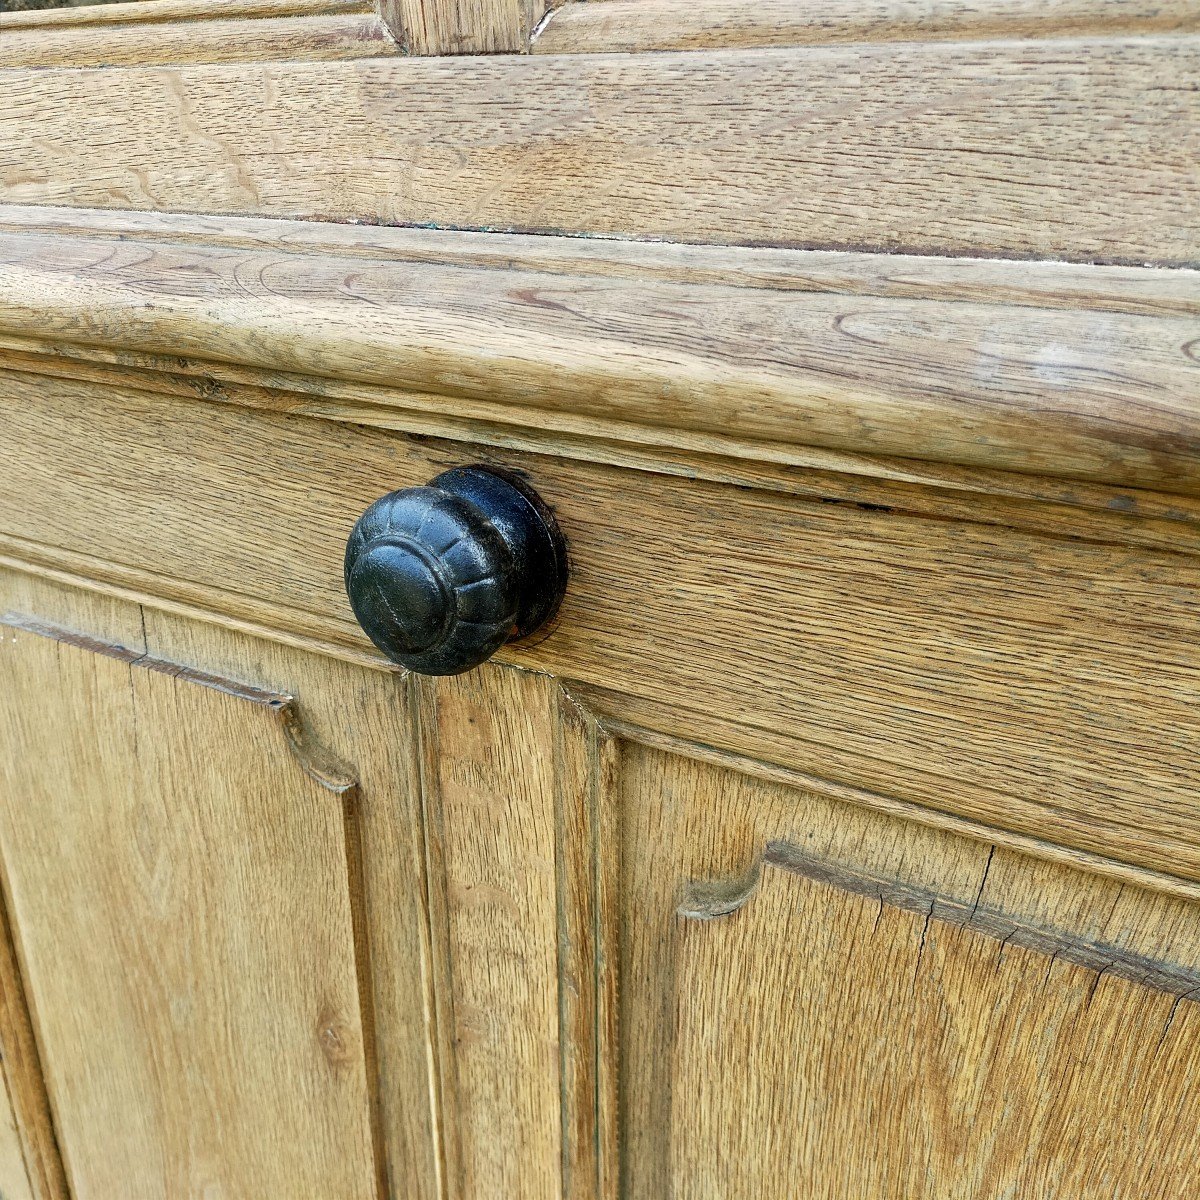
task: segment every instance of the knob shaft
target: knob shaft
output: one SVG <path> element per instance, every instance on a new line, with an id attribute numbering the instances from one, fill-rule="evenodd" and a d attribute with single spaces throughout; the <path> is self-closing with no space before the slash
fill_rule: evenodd
<path id="1" fill-rule="evenodd" d="M 531 635 L 555 615 L 567 582 L 566 545 L 551 512 L 532 489 L 514 474 L 491 466 L 469 466 L 445 472 L 426 485 L 393 492 L 372 504 L 357 522 L 348 541 L 345 560 L 345 587 L 357 620 L 375 645 L 392 660 L 422 675 L 461 674 L 485 661 L 504 643 Z"/>

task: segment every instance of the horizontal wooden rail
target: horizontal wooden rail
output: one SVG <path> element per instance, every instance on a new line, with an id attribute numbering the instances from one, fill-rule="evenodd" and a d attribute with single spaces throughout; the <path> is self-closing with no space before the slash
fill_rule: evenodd
<path id="1" fill-rule="evenodd" d="M 1042 42 L 912 43 L 678 54 L 367 59 L 332 63 L 284 62 L 81 71 L 31 68 L 3 73 L 0 118 L 0 201 L 369 221 L 400 224 L 903 252 L 1185 265 L 1200 261 L 1200 146 L 1200 37 L 1165 37 Z"/>
<path id="2" fill-rule="evenodd" d="M 1074 37 L 1128 33 L 1179 33 L 1200 31 L 1200 9 L 1188 0 L 1155 3 L 1151 0 L 893 0 L 843 0 L 821 4 L 785 0 L 572 0 L 554 11 L 540 29 L 532 47 L 535 53 L 591 53 L 777 47 L 831 43 Z"/>
<path id="3" fill-rule="evenodd" d="M 375 11 L 373 0 L 153 0 L 130 0 L 126 3 L 90 4 L 74 7 L 0 13 L 0 30 L 7 34 L 17 29 L 46 30 L 73 28 L 163 24 L 204 21 L 343 15 Z"/>
<path id="4" fill-rule="evenodd" d="M 370 0 L 156 0 L 152 3 L 140 2 L 0 14 L 0 68 L 41 67 L 139 66 L 179 63 L 225 63 L 282 59 L 321 60 L 372 57 L 398 53 L 399 47 Z"/>
<path id="5" fill-rule="evenodd" d="M 806 448 L 1200 495 L 1200 272 L 1174 270 L 911 259 L 887 256 L 660 246 L 507 236 L 328 226 L 261 220 L 9 208 L 0 209 L 0 334 L 48 346 L 96 346 L 129 355 L 192 359 L 305 377 L 272 383 L 315 395 L 339 382 L 364 389 L 339 398 L 342 415 L 378 423 L 382 413 L 455 408 L 474 417 L 691 450 L 741 444 L 740 454 L 778 462 L 801 461 Z"/>

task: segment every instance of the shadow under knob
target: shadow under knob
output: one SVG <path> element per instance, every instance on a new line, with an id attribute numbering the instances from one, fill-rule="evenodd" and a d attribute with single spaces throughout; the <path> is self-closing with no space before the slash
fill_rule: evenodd
<path id="1" fill-rule="evenodd" d="M 561 601 L 567 581 L 566 545 L 550 512 L 534 491 L 516 476 L 495 467 L 472 466 L 444 472 L 427 485 L 390 493 L 370 506 L 356 524 L 348 541 L 345 560 L 345 587 L 357 620 L 375 645 L 392 660 L 415 672 L 431 675 L 458 674 L 481 664 L 506 642 L 531 635 L 554 615 Z"/>

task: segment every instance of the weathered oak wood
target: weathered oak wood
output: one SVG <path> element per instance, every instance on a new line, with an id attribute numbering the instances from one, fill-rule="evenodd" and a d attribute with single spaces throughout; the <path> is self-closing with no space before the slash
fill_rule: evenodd
<path id="1" fill-rule="evenodd" d="M 739 457 L 800 463 L 808 449 L 911 459 L 1193 494 L 1200 493 L 1200 440 L 1196 437 L 1200 275 L 1193 271 L 904 260 L 881 256 L 694 248 L 590 247 L 573 240 L 389 231 L 364 232 L 245 220 L 220 233 L 200 218 L 100 218 L 92 231 L 90 215 L 0 209 L 10 231 L 0 244 L 0 333 L 111 348 L 132 365 L 131 352 L 162 355 L 161 370 L 176 373 L 181 355 L 260 369 L 245 382 L 279 386 L 278 371 L 310 375 L 293 385 L 308 405 L 329 394 L 329 414 L 371 423 L 428 410 L 611 438 L 713 451 L 740 438 Z M 198 363 L 190 368 L 199 395 L 236 396 L 236 381 Z M 338 395 L 331 380 L 371 385 L 372 392 Z M 1131 512 L 1139 500 L 1112 501 Z"/>
<path id="2" fill-rule="evenodd" d="M 657 243 L 469 232 L 262 218 L 0 204 L 0 229 L 9 234 L 32 234 L 169 244 L 243 251 L 292 252 L 381 263 L 421 263 L 643 281 L 719 285 L 740 288 L 971 302 L 1089 311 L 1200 316 L 1200 274 L 1193 270 L 1089 265 L 1049 261 L 1009 262 L 1002 260 Z"/>
<path id="3" fill-rule="evenodd" d="M 550 5 L 544 0 L 381 0 L 380 9 L 383 17 L 406 52 L 415 55 L 446 55 L 527 52 L 533 32 Z"/>
<path id="4" fill-rule="evenodd" d="M 0 14 L 0 69 L 22 67 L 144 66 L 154 64 L 255 62 L 284 59 L 321 60 L 376 57 L 398 52 L 399 48 L 369 1 L 238 0 L 159 0 L 145 2 Z"/>
<path id="5" fill-rule="evenodd" d="M 116 26 L 143 26 L 214 20 L 242 20 L 308 16 L 344 15 L 372 11 L 372 0 L 155 0 L 151 3 L 140 0 L 124 3 L 91 4 L 29 11 L 0 13 L 0 30 L 7 32 L 22 29 L 45 31 L 81 28 L 101 29 Z"/>
<path id="6" fill-rule="evenodd" d="M 1197 11 L 1178 0 L 832 0 L 829 4 L 592 0 L 547 17 L 542 0 L 163 0 L 0 19 L 0 1190 L 18 1200 L 209 1194 L 423 1200 L 774 1200 L 797 1189 L 854 1200 L 1155 1198 L 1197 1191 L 1200 1086 L 1200 645 L 1200 271 Z M 351 618 L 340 570 L 346 534 L 371 500 L 471 461 L 522 471 L 552 506 L 571 545 L 571 587 L 554 624 L 468 675 L 433 681 L 391 670 Z"/>
<path id="7" fill-rule="evenodd" d="M 365 953 L 358 956 L 370 969 L 360 973 L 360 988 L 371 988 L 377 1082 L 378 1130 L 390 1193 L 418 1200 L 436 1200 L 442 1196 L 441 1144 L 443 1119 L 439 1106 L 431 1048 L 435 1019 L 426 905 L 427 886 L 418 739 L 409 718 L 410 695 L 406 678 L 398 673 L 361 667 L 149 608 L 142 610 L 146 639 L 156 656 L 228 678 L 243 679 L 294 698 L 309 742 L 352 768 L 358 782 L 356 817 L 361 850 Z M 26 611 L 54 611 L 58 593 L 43 585 L 20 602 Z M 1 579 L 11 589 L 11 575 Z"/>
<path id="8" fill-rule="evenodd" d="M 253 1194 L 334 1192 L 373 1200 L 378 1195 L 372 1141 L 373 1031 L 361 1005 L 354 906 L 361 903 L 352 782 L 308 748 L 287 699 L 169 666 L 144 655 L 10 615 L 0 645 L 6 702 L 0 714 L 5 805 L 0 816 L 0 845 L 58 1133 L 73 1191 L 83 1194 L 175 1194 L 218 1188 Z"/>
<path id="9" fill-rule="evenodd" d="M 11 1101 L 5 1089 L 0 1095 L 0 1193 L 10 1200 L 36 1200 L 31 1190 L 29 1178 L 24 1163 L 21 1142 Z"/>
<path id="10" fill-rule="evenodd" d="M 2 1083 L 5 1090 L 4 1101 L 3 1164 L 0 1173 L 1 1194 L 14 1200 L 71 1200 L 54 1128 L 50 1105 L 11 923 L 6 910 L 0 917 L 0 1051 L 3 1055 Z"/>
<path id="11" fill-rule="evenodd" d="M 609 1166 L 621 1179 L 602 1195 L 775 1196 L 778 1178 L 811 1180 L 819 1195 L 927 1197 L 929 1180 L 989 1197 L 1047 1190 L 1072 1200 L 1091 1200 L 1099 1168 L 1122 1195 L 1143 1195 L 1194 1170 L 1197 1030 L 1196 901 L 1168 900 L 1139 888 L 838 802 L 817 788 L 784 786 L 692 758 L 683 744 L 668 752 L 614 739 L 594 767 L 597 895 L 607 897 L 599 924 L 598 977 L 607 996 L 600 1105 L 618 1113 L 619 1136 L 609 1140 Z M 1129 1036 L 1084 1033 L 1090 1020 L 1130 1025 Z M 1129 1093 L 1153 1119 L 1127 1126 Z"/>
<path id="12" fill-rule="evenodd" d="M 448 1194 L 467 1200 L 486 1200 L 499 1194 L 553 1200 L 561 1196 L 564 1151 L 560 1091 L 562 1046 L 559 1015 L 557 809 L 559 801 L 554 747 L 558 714 L 554 684 L 531 674 L 489 670 L 438 681 L 422 681 L 420 697 L 425 815 L 431 882 L 430 913 L 439 997 L 439 1059 L 446 1124 Z"/>
<path id="13" fill-rule="evenodd" d="M 5 105 L 0 114 L 0 201 L 346 219 L 394 223 L 831 248 L 1181 264 L 1200 260 L 1196 173 L 1200 42 L 1186 36 L 1025 42 L 918 44 L 676 54 L 371 60 L 104 71 L 16 70 L 4 76 Z"/>
<path id="14" fill-rule="evenodd" d="M 759 0 L 751 5 L 740 0 L 572 0 L 553 12 L 533 43 L 533 53 L 596 53 L 772 47 L 829 43 L 1073 37 L 1121 32 L 1154 33 L 1197 32 L 1200 22 L 1195 6 L 1184 0 L 1163 4 L 1139 0 L 965 0 L 838 0 L 820 5 L 792 0 Z"/>
<path id="15" fill-rule="evenodd" d="M 1200 1099 L 1200 1004 L 1108 973 L 1106 960 L 1077 964 L 1057 951 L 1025 948 L 999 927 L 992 936 L 944 918 L 919 894 L 910 905 L 893 903 L 886 884 L 865 895 L 768 863 L 757 895 L 732 915 L 679 920 L 675 1003 L 678 1025 L 671 1082 L 670 1194 L 684 1200 L 750 1200 L 775 1193 L 779 1179 L 804 1178 L 817 1194 L 925 1198 L 932 1180 L 989 1200 L 1024 1194 L 1088 1200 L 1100 1194 L 1146 1196 L 1193 1190 L 1200 1181 L 1192 1113 Z M 742 1080 L 736 1102 L 729 1096 L 729 1079 Z"/>
<path id="16" fill-rule="evenodd" d="M 366 641 L 350 617 L 340 572 L 345 539 L 362 509 L 388 490 L 425 482 L 447 466 L 485 459 L 525 471 L 556 512 L 572 550 L 572 582 L 555 628 L 538 644 L 504 650 L 505 659 L 618 693 L 617 714 L 656 729 L 960 816 L 1185 878 L 1200 878 L 1196 820 L 1198 745 L 1194 596 L 1200 577 L 1192 557 L 908 514 L 457 444 L 410 440 L 387 432 L 55 379 L 10 374 L 0 502 L 4 554 L 206 610 L 363 651 Z"/>

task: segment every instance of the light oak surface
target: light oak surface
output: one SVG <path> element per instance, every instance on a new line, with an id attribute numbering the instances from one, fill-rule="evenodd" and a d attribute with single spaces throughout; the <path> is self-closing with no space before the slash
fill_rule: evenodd
<path id="1" fill-rule="evenodd" d="M 405 678 L 392 672 L 361 668 L 146 608 L 142 612 L 148 645 L 164 660 L 201 665 L 206 671 L 290 696 L 311 744 L 351 769 L 357 781 L 357 820 L 362 857 L 362 909 L 366 949 L 356 957 L 370 969 L 360 972 L 360 1001 L 369 995 L 374 1019 L 375 1099 L 380 1153 L 387 1175 L 383 1195 L 428 1200 L 443 1196 L 433 1035 L 434 1021 L 418 740 L 406 718 L 410 702 Z M 60 596 L 57 591 L 23 601 L 27 609 L 43 610 Z"/>
<path id="2" fill-rule="evenodd" d="M 8 1200 L 34 1200 L 24 1164 L 21 1143 L 14 1113 L 6 1091 L 0 1098 L 0 1194 Z"/>
<path id="3" fill-rule="evenodd" d="M 1197 9 L 1178 0 L 833 0 L 832 4 L 651 0 L 214 0 L 157 0 L 0 16 L 0 1193 L 8 1200 L 352 1200 L 861 1200 L 1184 1200 L 1200 1189 L 1200 649 L 1200 507 Z M 571 547 L 567 598 L 551 626 L 460 678 L 418 679 L 385 662 L 353 620 L 341 580 L 345 537 L 370 501 L 471 461 L 517 470 L 551 506 Z"/>
<path id="4" fill-rule="evenodd" d="M 672 1114 L 672 1197 L 740 1199 L 776 1194 L 781 1179 L 805 1178 L 811 1195 L 911 1198 L 947 1195 L 947 1180 L 970 1196 L 1140 1197 L 1188 1195 L 1199 1182 L 1190 1118 L 1200 1097 L 1200 1013 L 1195 1002 L 1103 974 L 1105 964 L 1077 965 L 929 915 L 924 896 L 864 894 L 768 864 L 757 897 L 733 915 L 680 921 L 673 1093 L 678 1107 Z M 723 1080 L 744 1080 L 737 1104 L 731 1106 Z"/>
<path id="5" fill-rule="evenodd" d="M 420 716 L 427 849 L 430 867 L 430 905 L 439 995 L 441 1095 L 446 1114 L 447 1177 L 451 1195 L 486 1200 L 499 1194 L 541 1199 L 560 1195 L 563 1152 L 559 1084 L 560 1042 L 557 978 L 556 790 L 554 768 L 554 690 L 545 679 L 514 672 L 474 672 L 463 678 L 421 685 Z"/>
<path id="6" fill-rule="evenodd" d="M 353 906 L 361 902 L 353 782 L 311 757 L 297 761 L 288 700 L 168 666 L 153 658 L 16 620 L 5 625 L 4 807 L 0 828 L 11 906 L 69 1181 L 76 1197 L 205 1193 L 375 1196 L 369 1091 L 376 1082 L 361 1017 Z"/>
<path id="7" fill-rule="evenodd" d="M 48 32 L 65 29 L 88 28 L 99 30 L 114 27 L 201 22 L 214 19 L 226 21 L 311 16 L 343 15 L 371 11 L 372 0 L 151 0 L 130 0 L 125 3 L 92 3 L 76 6 L 0 13 L 0 29 L 9 32 L 20 29 Z"/>
<path id="8" fill-rule="evenodd" d="M 609 922 L 610 953 L 622 963 L 611 997 L 620 1034 L 615 1071 L 624 1152 L 620 1196 L 738 1197 L 781 1195 L 779 1180 L 805 1178 L 814 1196 L 911 1197 L 1046 1195 L 1064 1197 L 1186 1195 L 1195 1167 L 1191 1115 L 1200 1096 L 1196 986 L 1195 909 L 973 842 L 670 754 L 626 742 L 609 774 L 606 805 L 613 837 L 598 843 L 615 909 Z"/>
<path id="9" fill-rule="evenodd" d="M 644 473 L 424 440 L 326 422 L 13 373 L 4 382 L 11 400 L 0 489 L 5 554 L 207 611 L 362 651 L 368 648 L 348 609 L 340 573 L 345 537 L 364 507 L 390 489 L 425 482 L 444 468 L 484 458 L 525 472 L 554 508 L 573 550 L 573 583 L 553 631 L 535 644 L 506 650 L 504 658 L 618 694 L 620 712 L 654 728 L 835 781 L 1186 879 L 1200 879 L 1200 850 L 1196 842 L 1195 562 L 1192 556 L 1091 542 Z"/>
<path id="10" fill-rule="evenodd" d="M 426 55 L 516 52 L 525 50 L 548 5 L 539 0 L 380 0 L 232 0 L 143 0 L 136 2 L 0 14 L 0 66 L 47 66 L 144 65 L 171 62 L 223 62 L 292 58 L 314 60 L 396 52 Z"/>
<path id="11" fill-rule="evenodd" d="M 166 724 L 152 704 L 139 706 L 139 742 L 158 734 L 188 766 L 158 779 L 173 786 L 171 827 L 186 827 L 197 753 L 221 745 L 202 777 L 228 777 L 243 744 L 261 759 L 258 802 L 285 778 L 298 824 L 293 837 L 272 823 L 274 858 L 289 846 L 306 857 L 272 892 L 319 886 L 310 851 L 342 830 L 314 825 L 314 807 L 333 801 L 331 748 L 361 754 L 362 928 L 359 985 L 373 992 L 381 1151 L 392 1194 L 416 1195 L 440 1177 L 453 1195 L 491 1195 L 495 1179 L 518 1180 L 522 1194 L 577 1196 L 770 1196 L 776 1179 L 803 1172 L 819 1195 L 941 1197 L 960 1187 L 986 1197 L 1047 1188 L 1067 1200 L 1094 1196 L 1186 1195 L 1193 1173 L 1200 979 L 1197 904 L 865 807 L 820 786 L 794 787 L 702 759 L 698 746 L 650 746 L 656 735 L 627 724 L 620 734 L 552 679 L 491 665 L 458 680 L 422 681 L 413 695 L 401 676 L 294 652 L 137 606 L 63 590 L 22 575 L 0 575 L 4 601 L 73 623 L 54 638 L 30 631 L 30 617 L 7 616 L 4 677 L 21 683 L 31 654 L 51 653 L 55 670 L 90 682 L 77 700 L 51 687 L 20 719 L 81 703 L 111 671 L 171 688 L 173 705 L 198 704 L 208 723 Z M 92 862 L 116 855 L 146 878 L 137 893 L 150 921 L 183 895 L 188 853 L 153 861 L 149 826 L 132 840 L 93 830 Z M 346 720 L 340 707 L 354 694 L 366 705 L 377 686 L 391 688 L 390 746 L 418 771 L 397 789 L 380 728 Z M 3 857 L 22 933 L 22 881 L 47 860 L 9 806 Z M 227 730 L 218 712 L 262 703 L 248 680 L 290 687 L 291 733 L 245 720 Z M 84 821 L 97 778 L 65 774 L 52 828 L 63 838 Z M 86 1053 L 121 1075 L 139 1023 L 120 1040 L 94 1038 Z M 149 1079 L 132 1112 L 180 1102 L 172 1072 Z M 318 1146 L 349 1119 L 342 1106 L 315 1110 Z M 104 1012 L 106 991 L 75 991 L 74 1021 Z M 282 1099 L 253 1109 L 255 1129 L 278 1136 Z M 95 634 L 153 646 L 155 658 L 133 662 Z M 289 977 L 313 981 L 328 974 L 293 953 Z M 419 918 L 411 956 L 392 961 L 411 915 Z M 70 1135 L 69 1112 L 52 1066 L 56 1121 Z M 24 937 L 23 961 L 37 995 L 36 938 Z M 37 1006 L 49 1063 L 63 1042 Z M 194 1162 L 160 1133 L 154 1149 L 177 1164 Z M 55 923 L 87 920 L 91 905 L 60 907 Z M 273 1009 L 277 1070 L 287 1022 Z M 200 900 L 193 920 L 211 930 L 212 901 Z M 93 937 L 90 961 L 106 961 L 109 943 Z M 216 1003 L 205 990 L 184 989 L 193 1006 Z M 318 931 L 291 906 L 290 930 Z M 419 1052 L 405 1062 L 386 1051 L 411 1042 Z M 326 950 L 346 955 L 355 939 L 346 933 Z M 320 785 L 298 769 L 295 752 L 326 781 Z M 146 987 L 138 1012 L 153 1013 L 156 991 Z M 145 788 L 104 792 L 132 804 Z M 253 878 L 279 879 L 290 858 Z M 99 866 L 57 887 L 81 888 Z M 6 746 L 12 747 L 13 713 L 4 708 Z M 215 993 L 231 1003 L 230 978 Z M 153 957 L 157 977 L 171 955 Z"/>
<path id="12" fill-rule="evenodd" d="M 1053 261 L 1009 262 L 1005 260 L 693 245 L 468 232 L 265 218 L 0 204 L 0 227 L 8 233 L 174 244 L 239 251 L 299 252 L 322 257 L 533 271 L 538 273 L 725 286 L 786 292 L 831 292 L 903 298 L 990 302 L 1008 305 L 1132 313 L 1200 315 L 1200 276 L 1193 270 L 1071 264 Z M 156 279 L 160 291 L 169 287 L 168 279 Z M 57 248 L 66 254 L 72 243 L 61 242 Z"/>
<path id="13" fill-rule="evenodd" d="M 405 52 L 416 55 L 437 55 L 511 53 L 527 51 L 534 31 L 551 5 L 545 0 L 380 0 L 380 11 Z"/>
<path id="14" fill-rule="evenodd" d="M 18 1200 L 68 1200 L 66 1181 L 52 1124 L 48 1096 L 6 905 L 0 920 L 0 1054 L 3 1060 L 3 1103 L 0 1107 L 2 1154 L 0 1161 L 0 1195 Z"/>
<path id="15" fill-rule="evenodd" d="M 1197 262 L 1197 41 L 1183 36 L 1023 42 L 864 45 L 692 54 L 474 57 L 111 69 L 96 73 L 31 69 L 6 72 L 0 126 L 0 198 L 3 202 L 232 213 L 642 238 L 949 254 L 1185 264 Z"/>
<path id="16" fill-rule="evenodd" d="M 238 397 L 237 378 L 221 377 L 213 360 L 273 373 L 245 381 L 279 388 L 278 372 L 304 373 L 291 407 L 372 424 L 437 413 L 594 435 L 643 447 L 654 443 L 802 463 L 810 447 L 1200 494 L 1200 445 L 1196 438 L 1200 272 L 922 260 L 886 256 L 590 244 L 558 239 L 292 226 L 285 224 L 1 208 L 0 332 L 45 340 L 59 371 L 60 341 L 111 348 L 164 356 L 160 370 L 192 373 L 198 395 Z M 1137 510 L 1137 496 L 1103 500 L 1109 512 Z"/>
<path id="17" fill-rule="evenodd" d="M 302 4 L 182 3 L 175 0 L 142 0 L 131 4 L 86 6 L 65 11 L 80 16 L 72 22 L 31 19 L 64 16 L 64 10 L 44 10 L 34 13 L 0 14 L 0 68 L 133 66 L 174 63 L 220 63 L 298 59 L 313 61 L 384 56 L 400 49 L 371 4 Z M 109 17 L 96 22 L 89 14 L 103 8 Z M 121 9 L 120 20 L 113 19 L 112 9 Z"/>
<path id="18" fill-rule="evenodd" d="M 1196 32 L 1199 20 L 1196 7 L 1186 0 L 1165 4 L 1136 0 L 915 0 L 837 0 L 819 5 L 798 0 L 760 0 L 752 5 L 739 0 L 571 0 L 557 9 L 540 29 L 532 48 L 535 53 L 600 53 L 766 47 L 827 43 L 1069 37 L 1116 32 Z"/>

